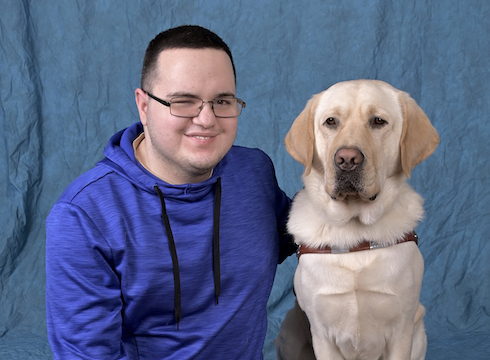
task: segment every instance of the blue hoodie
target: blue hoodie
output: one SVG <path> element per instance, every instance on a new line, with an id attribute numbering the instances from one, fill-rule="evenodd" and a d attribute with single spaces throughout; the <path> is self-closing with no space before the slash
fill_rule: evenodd
<path id="1" fill-rule="evenodd" d="M 141 123 L 137 123 L 113 136 L 104 152 L 105 158 L 92 169 L 78 178 L 67 188 L 51 211 L 46 223 L 46 296 L 48 333 L 54 359 L 152 359 L 260 359 L 267 326 L 266 306 L 277 264 L 294 251 L 294 246 L 286 234 L 285 225 L 291 200 L 278 188 L 272 163 L 262 151 L 234 146 L 216 167 L 211 178 L 199 184 L 169 185 L 144 169 L 134 157 L 133 142 L 142 131 Z"/>

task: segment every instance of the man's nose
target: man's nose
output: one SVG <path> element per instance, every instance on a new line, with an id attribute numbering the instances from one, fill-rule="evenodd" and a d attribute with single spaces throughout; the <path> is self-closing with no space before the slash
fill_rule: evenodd
<path id="1" fill-rule="evenodd" d="M 216 116 L 214 113 L 213 106 L 213 102 L 211 101 L 203 101 L 203 103 L 201 107 L 201 110 L 198 116 L 194 118 L 193 122 L 196 124 L 200 125 L 205 128 L 209 128 L 213 126 L 215 124 L 216 120 Z M 206 106 L 208 102 L 209 106 Z"/>

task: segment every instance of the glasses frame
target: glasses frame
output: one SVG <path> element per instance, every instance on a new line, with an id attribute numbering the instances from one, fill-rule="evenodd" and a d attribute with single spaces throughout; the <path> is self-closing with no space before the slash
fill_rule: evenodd
<path id="1" fill-rule="evenodd" d="M 242 111 L 246 107 L 246 103 L 241 99 L 233 97 L 237 102 L 240 106 L 240 111 L 238 115 L 234 116 L 220 116 L 215 113 L 214 106 L 214 102 L 216 99 L 205 101 L 199 97 L 189 96 L 195 99 L 201 100 L 203 102 L 199 108 L 199 112 L 194 116 L 190 116 L 174 115 L 171 110 L 171 103 L 173 98 L 171 98 L 169 102 L 157 97 L 151 93 L 147 91 L 143 90 L 149 97 L 165 106 L 170 107 L 170 115 L 183 118 L 191 118 L 199 116 L 203 108 L 205 103 L 210 103 L 213 113 L 216 117 L 223 118 L 231 118 L 240 116 Z M 186 96 L 181 96 L 184 97 Z"/>

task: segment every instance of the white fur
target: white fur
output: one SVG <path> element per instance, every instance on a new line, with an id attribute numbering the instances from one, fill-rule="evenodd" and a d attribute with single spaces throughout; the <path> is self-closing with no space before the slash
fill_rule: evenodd
<path id="1" fill-rule="evenodd" d="M 369 202 L 360 200 L 348 202 L 332 200 L 329 195 L 325 192 L 321 176 L 313 169 L 309 176 L 304 177 L 305 188 L 297 193 L 294 199 L 288 222 L 288 231 L 295 236 L 296 243 L 305 244 L 316 248 L 325 245 L 340 247 L 353 247 L 363 240 L 374 240 L 381 244 L 392 244 L 414 229 L 423 216 L 423 200 L 405 181 L 406 177 L 402 174 L 387 179 L 382 190 L 375 201 Z"/>
<path id="2" fill-rule="evenodd" d="M 420 360 L 425 358 L 426 338 L 423 320 L 424 309 L 419 300 L 424 267 L 422 256 L 415 242 L 392 245 L 414 229 L 423 216 L 423 200 L 406 182 L 410 169 L 433 152 L 438 142 L 437 134 L 420 108 L 410 99 L 416 120 L 406 119 L 408 112 L 402 103 L 409 96 L 383 82 L 362 80 L 336 84 L 316 97 L 308 106 L 297 119 L 286 139 L 286 145 L 290 154 L 307 168 L 303 177 L 304 187 L 294 198 L 287 227 L 297 243 L 317 248 L 324 246 L 350 248 L 365 240 L 391 246 L 374 250 L 337 254 L 305 254 L 301 256 L 294 278 L 294 284 L 298 302 L 310 321 L 314 352 L 317 359 Z M 362 186 L 358 194 L 336 192 L 335 152 L 344 147 L 358 148 L 364 156 Z M 417 137 L 405 132 L 421 130 L 423 125 L 428 131 L 427 149 L 416 149 L 417 153 L 409 153 L 415 145 L 403 142 Z M 297 309 L 289 314 L 288 323 L 281 328 L 281 341 L 285 343 L 293 321 L 292 316 L 299 313 Z M 312 121 L 314 140 L 309 142 L 315 149 L 307 151 L 305 132 L 312 128 L 306 121 Z M 379 117 L 387 121 L 384 126 L 372 126 L 372 117 Z M 324 126 L 325 119 L 335 117 L 337 126 Z M 409 131 L 406 121 L 418 121 Z M 294 359 L 286 356 L 281 359 Z"/>

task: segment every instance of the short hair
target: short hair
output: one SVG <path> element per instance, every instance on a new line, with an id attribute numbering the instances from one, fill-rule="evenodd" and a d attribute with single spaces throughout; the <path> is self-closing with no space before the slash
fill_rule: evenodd
<path id="1" fill-rule="evenodd" d="M 200 49 L 210 48 L 225 51 L 231 60 L 234 76 L 236 82 L 236 72 L 231 52 L 228 46 L 218 35 L 211 31 L 202 27 L 194 25 L 185 25 L 173 28 L 160 32 L 154 39 L 150 41 L 145 53 L 143 64 L 141 80 L 141 88 L 147 91 L 151 91 L 152 82 L 154 82 L 159 54 L 164 50 L 181 48 Z"/>

